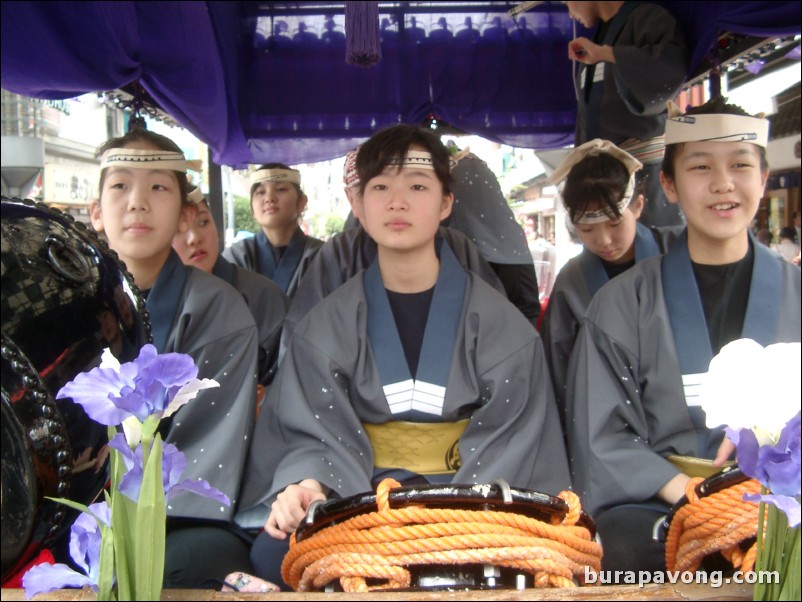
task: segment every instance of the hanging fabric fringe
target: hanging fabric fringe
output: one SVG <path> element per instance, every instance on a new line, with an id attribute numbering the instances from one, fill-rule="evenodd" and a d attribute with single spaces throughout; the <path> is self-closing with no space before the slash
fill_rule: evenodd
<path id="1" fill-rule="evenodd" d="M 347 63 L 365 67 L 370 67 L 381 60 L 380 30 L 379 23 L 379 9 L 377 1 L 345 1 L 345 10 L 346 58 Z"/>

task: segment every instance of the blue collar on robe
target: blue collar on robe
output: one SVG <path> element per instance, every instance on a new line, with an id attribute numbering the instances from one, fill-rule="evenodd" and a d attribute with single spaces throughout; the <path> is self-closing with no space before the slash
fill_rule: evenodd
<path id="1" fill-rule="evenodd" d="M 181 309 L 181 300 L 188 277 L 188 268 L 183 264 L 175 251 L 171 249 L 170 253 L 156 280 L 146 300 L 146 308 L 148 312 L 151 325 L 153 344 L 160 354 L 165 352 L 165 347 L 176 316 Z"/>
<path id="2" fill-rule="evenodd" d="M 662 260 L 662 279 L 665 299 L 682 374 L 692 374 L 707 373 L 713 354 L 703 308 L 689 255 L 686 229 Z M 773 255 L 762 245 L 756 244 L 750 233 L 749 242 L 753 250 L 753 268 L 746 313 L 741 337 L 753 339 L 765 347 L 775 341 L 780 306 L 782 279 L 781 266 Z"/>
<path id="3" fill-rule="evenodd" d="M 282 290 L 286 294 L 293 277 L 302 259 L 306 241 L 306 236 L 298 226 L 295 231 L 280 261 L 276 264 L 273 248 L 262 229 L 256 234 L 256 242 L 257 258 L 260 272 L 275 282 Z"/>
<path id="4" fill-rule="evenodd" d="M 703 307 L 689 254 L 686 228 L 662 260 L 662 280 L 665 298 L 682 376 L 686 402 L 690 419 L 697 436 L 697 452 L 698 457 L 713 458 L 723 438 L 723 431 L 717 428 L 709 429 L 706 424 L 706 415 L 700 404 L 699 396 L 704 394 L 701 377 L 708 371 L 713 353 Z M 776 335 L 780 304 L 782 271 L 780 264 L 763 245 L 756 244 L 750 233 L 749 243 L 753 250 L 752 278 L 741 337 L 750 338 L 765 346 L 773 342 Z"/>
<path id="5" fill-rule="evenodd" d="M 237 275 L 235 266 L 222 257 L 223 256 L 219 254 L 212 270 L 212 274 L 222 279 L 236 289 L 237 287 Z"/>
<path id="6" fill-rule="evenodd" d="M 440 244 L 440 267 L 425 328 L 416 378 L 412 379 L 379 268 L 378 259 L 364 272 L 364 286 L 368 309 L 368 337 L 390 410 L 394 414 L 405 414 L 405 419 L 411 416 L 418 421 L 431 421 L 433 417 L 442 415 L 442 408 L 461 317 L 467 283 L 467 275 L 455 257 L 448 244 Z"/>
<path id="7" fill-rule="evenodd" d="M 602 259 L 587 249 L 583 249 L 579 260 L 591 298 L 595 296 L 599 289 L 608 282 L 609 278 L 604 266 Z M 660 249 L 650 229 L 637 222 L 635 240 L 635 259 L 636 263 L 646 258 L 659 255 Z"/>

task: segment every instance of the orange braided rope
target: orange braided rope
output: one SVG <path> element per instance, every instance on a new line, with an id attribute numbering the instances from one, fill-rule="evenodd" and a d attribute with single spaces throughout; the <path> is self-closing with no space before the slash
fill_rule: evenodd
<path id="1" fill-rule="evenodd" d="M 744 493 L 760 493 L 761 485 L 753 478 L 702 498 L 696 494 L 695 487 L 704 480 L 692 477 L 686 486 L 686 496 L 689 502 L 677 511 L 671 521 L 666 539 L 666 564 L 669 571 L 695 571 L 705 557 L 718 551 L 735 567 L 745 572 L 753 570 L 756 554 L 756 543 L 746 553 L 739 547 L 742 541 L 756 537 L 758 522 L 758 505 L 743 500 Z"/>
<path id="2" fill-rule="evenodd" d="M 389 507 L 390 490 L 400 486 L 396 480 L 386 479 L 377 486 L 377 511 L 356 516 L 322 530 L 299 543 L 292 535 L 289 551 L 282 564 L 282 578 L 297 591 L 320 590 L 338 577 L 344 592 L 366 592 L 377 589 L 410 587 L 411 580 L 408 565 L 450 565 L 485 564 L 514 569 L 533 575 L 535 587 L 575 587 L 575 580 L 583 583 L 586 565 L 596 571 L 600 570 L 601 548 L 591 537 L 587 528 L 577 525 L 581 510 L 578 497 L 572 492 L 563 492 L 558 496 L 567 502 L 570 510 L 559 524 L 549 524 L 536 519 L 506 512 L 414 507 L 395 509 Z M 380 584 L 368 586 L 366 579 L 380 580 Z"/>

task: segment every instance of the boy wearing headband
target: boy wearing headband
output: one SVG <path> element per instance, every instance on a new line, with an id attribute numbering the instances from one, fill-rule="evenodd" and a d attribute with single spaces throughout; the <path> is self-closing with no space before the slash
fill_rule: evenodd
<path id="1" fill-rule="evenodd" d="M 406 483 L 486 483 L 501 477 L 511 485 L 555 494 L 569 484 L 563 439 L 539 336 L 517 309 L 500 293 L 460 265 L 450 247 L 437 237 L 440 222 L 452 209 L 448 151 L 433 132 L 413 126 L 398 125 L 375 135 L 360 148 L 357 161 L 361 189 L 354 207 L 361 224 L 379 248 L 376 260 L 317 304 L 298 324 L 258 421 L 251 453 L 244 504 L 274 502 L 263 534 L 258 537 L 251 556 L 260 577 L 276 582 L 281 552 L 311 502 L 331 496 L 350 496 L 372 490 L 379 481 L 389 476 Z"/>
<path id="2" fill-rule="evenodd" d="M 282 356 L 297 324 L 317 303 L 363 269 L 367 268 L 376 258 L 377 246 L 351 211 L 342 232 L 335 234 L 326 241 L 308 267 L 294 295 L 284 323 L 281 339 L 281 352 Z M 450 227 L 440 226 L 436 237 L 447 243 L 462 266 L 476 273 L 500 292 L 504 293 L 504 287 L 491 267 L 480 254 L 478 247 L 462 233 Z M 353 207 L 361 194 L 360 180 L 356 161 L 358 149 L 347 152 L 343 168 L 343 184 L 349 204 Z"/>
<path id="3" fill-rule="evenodd" d="M 239 241 L 224 250 L 223 257 L 234 264 L 261 274 L 273 280 L 288 297 L 292 298 L 304 272 L 322 244 L 320 240 L 307 236 L 299 227 L 298 222 L 307 204 L 307 198 L 301 188 L 300 172 L 280 163 L 261 165 L 250 177 L 251 187 L 251 204 L 254 217 L 261 228 L 255 236 Z"/>
<path id="4" fill-rule="evenodd" d="M 233 524 L 255 411 L 256 390 L 257 328 L 241 296 L 231 286 L 204 272 L 184 265 L 170 245 L 176 232 L 185 232 L 194 209 L 188 200 L 187 168 L 198 170 L 169 138 L 137 128 L 120 138 L 111 139 L 101 146 L 100 198 L 89 207 L 93 227 L 106 235 L 110 246 L 124 262 L 146 299 L 154 345 L 160 353 L 176 352 L 190 354 L 199 370 L 198 378 L 215 379 L 221 387 L 201 391 L 194 400 L 177 411 L 170 421 L 160 427 L 164 440 L 177 446 L 188 460 L 184 478 L 203 478 L 231 499 L 230 507 L 195 495 L 183 495 L 171 500 L 168 509 L 164 587 L 198 588 L 223 578 L 227 573 L 248 565 L 248 548 Z"/>
<path id="5" fill-rule="evenodd" d="M 259 344 L 258 379 L 260 385 L 267 386 L 272 380 L 277 366 L 279 345 L 283 323 L 288 304 L 287 297 L 274 282 L 260 274 L 230 263 L 221 256 L 218 231 L 207 201 L 199 189 L 195 188 L 188 196 L 197 209 L 190 221 L 186 231 L 176 233 L 173 239 L 172 246 L 185 265 L 193 266 L 222 279 L 238 291 L 250 309 L 259 330 Z"/>
<path id="6" fill-rule="evenodd" d="M 753 117 L 717 98 L 682 115 L 671 109 L 666 130 L 667 147 L 660 180 L 670 201 L 679 205 L 688 221 L 685 231 L 664 256 L 644 260 L 603 287 L 590 304 L 569 366 L 566 422 L 575 488 L 594 517 L 604 547 L 603 570 L 665 570 L 664 547 L 653 539 L 653 527 L 683 495 L 689 476 L 667 458 L 677 455 L 723 461 L 731 449 L 722 444 L 723 430 L 706 428 L 698 397 L 698 386 L 712 359 L 731 340 L 748 337 L 764 344 L 800 341 L 800 271 L 755 241 L 747 229 L 758 208 L 768 174 L 765 153 L 768 135 L 768 121 Z"/>
<path id="7" fill-rule="evenodd" d="M 559 409 L 564 412 L 566 377 L 570 354 L 589 303 L 598 290 L 612 278 L 624 272 L 639 261 L 665 252 L 670 229 L 648 228 L 637 221 L 644 207 L 644 197 L 640 192 L 641 182 L 635 183 L 643 164 L 631 155 L 605 140 L 596 139 L 574 148 L 550 176 L 551 183 L 561 187 L 561 197 L 574 230 L 584 247 L 581 254 L 573 258 L 560 270 L 552 290 L 541 330 Z"/>

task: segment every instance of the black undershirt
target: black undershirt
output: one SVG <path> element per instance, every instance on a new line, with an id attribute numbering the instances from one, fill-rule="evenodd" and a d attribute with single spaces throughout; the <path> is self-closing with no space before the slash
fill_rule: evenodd
<path id="1" fill-rule="evenodd" d="M 753 252 L 751 244 L 747 255 L 737 262 L 723 265 L 703 265 L 692 262 L 694 273 L 704 310 L 711 345 L 714 355 L 718 354 L 721 348 L 732 341 L 741 338 L 746 311 L 752 275 Z"/>
<path id="2" fill-rule="evenodd" d="M 612 279 L 617 276 L 623 273 L 635 265 L 635 259 L 633 258 L 632 260 L 619 264 L 609 262 L 601 260 L 606 273 L 609 279 Z"/>
<path id="3" fill-rule="evenodd" d="M 386 290 L 404 352 L 411 376 L 415 379 L 427 320 L 434 291 L 434 287 L 418 293 L 400 293 Z"/>
<path id="4" fill-rule="evenodd" d="M 278 264 L 281 260 L 289 245 L 283 246 L 271 246 L 272 251 L 275 263 Z"/>

